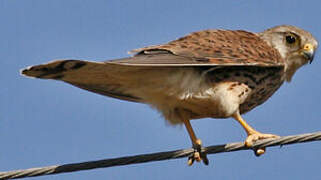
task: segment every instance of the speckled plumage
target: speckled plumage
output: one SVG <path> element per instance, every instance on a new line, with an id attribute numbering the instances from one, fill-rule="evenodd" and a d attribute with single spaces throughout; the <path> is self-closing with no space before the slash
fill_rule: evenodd
<path id="1" fill-rule="evenodd" d="M 208 117 L 219 118 L 233 117 L 240 122 L 248 134 L 248 144 L 257 139 L 270 137 L 274 136 L 259 133 L 247 125 L 239 115 L 247 112 L 266 101 L 282 84 L 285 80 L 290 81 L 296 70 L 300 67 L 313 59 L 314 52 L 318 45 L 316 41 L 310 33 L 293 26 L 278 26 L 259 33 L 255 33 L 239 30 L 209 30 L 196 32 L 163 45 L 151 46 L 131 51 L 136 54 L 132 57 L 103 62 L 94 62 L 79 60 L 60 60 L 41 65 L 33 66 L 21 71 L 25 75 L 38 78 L 61 80 L 86 90 L 120 99 L 148 104 L 160 111 L 167 120 L 173 124 L 184 123 L 188 130 L 194 145 L 197 144 L 195 135 L 189 126 L 189 120 Z"/>
<path id="2" fill-rule="evenodd" d="M 207 59 L 208 63 L 215 64 L 235 65 L 236 64 L 244 65 L 248 64 L 265 66 L 281 64 L 284 63 L 277 50 L 270 46 L 260 38 L 257 34 L 241 30 L 204 30 L 206 31 L 195 32 L 186 36 L 170 42 L 167 44 L 147 47 L 134 50 L 130 52 L 145 53 L 152 50 L 166 50 L 178 56 L 199 58 L 203 59 Z"/>

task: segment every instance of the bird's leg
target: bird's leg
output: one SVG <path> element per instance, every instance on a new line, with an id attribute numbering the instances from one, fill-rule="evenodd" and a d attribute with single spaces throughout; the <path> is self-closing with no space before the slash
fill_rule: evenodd
<path id="1" fill-rule="evenodd" d="M 187 130 L 193 145 L 194 153 L 193 155 L 189 157 L 188 161 L 188 165 L 192 165 L 195 160 L 198 162 L 203 161 L 205 165 L 208 165 L 209 162 L 207 157 L 206 154 L 207 153 L 201 152 L 202 144 L 201 140 L 197 138 L 191 125 L 189 120 L 183 120 L 185 126 Z"/>
<path id="2" fill-rule="evenodd" d="M 233 118 L 239 122 L 242 126 L 246 132 L 248 136 L 247 137 L 245 141 L 245 145 L 248 147 L 251 147 L 255 141 L 262 139 L 273 138 L 278 138 L 279 136 L 272 134 L 264 134 L 259 132 L 254 129 L 248 124 L 247 123 L 241 116 L 239 112 L 237 111 L 233 116 Z M 264 154 L 265 152 L 265 148 L 260 148 L 255 150 L 255 154 L 258 156 Z"/>

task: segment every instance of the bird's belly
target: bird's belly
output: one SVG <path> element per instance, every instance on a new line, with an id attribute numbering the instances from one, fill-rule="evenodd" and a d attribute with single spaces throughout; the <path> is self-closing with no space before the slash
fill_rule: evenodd
<path id="1" fill-rule="evenodd" d="M 212 88 L 206 91 L 210 91 L 208 98 L 200 97 L 201 98 L 194 97 L 187 100 L 182 109 L 188 112 L 190 119 L 195 119 L 208 117 L 219 118 L 226 118 L 231 117 L 236 110 L 239 110 L 241 114 L 248 112 L 257 106 L 263 103 L 277 91 L 284 81 L 283 72 L 283 68 L 275 67 L 266 68 L 256 67 L 250 67 L 246 68 L 242 67 L 233 67 L 229 69 L 225 68 L 220 71 L 214 71 L 210 79 L 213 84 Z"/>
<path id="2" fill-rule="evenodd" d="M 204 118 L 210 117 L 215 118 L 228 118 L 238 110 L 239 106 L 245 99 L 250 91 L 248 87 L 244 84 L 237 82 L 233 82 L 228 81 L 212 84 L 208 84 L 207 88 L 201 89 L 200 91 L 192 93 L 187 91 L 180 94 L 169 95 L 167 94 L 154 94 L 152 97 L 154 98 L 149 98 L 149 103 L 154 107 L 159 110 L 168 121 L 173 124 L 182 123 L 182 120 L 188 120 Z"/>
<path id="3" fill-rule="evenodd" d="M 163 77 L 156 81 L 144 82 L 144 86 L 138 86 L 131 89 L 129 93 L 141 98 L 145 103 L 149 104 L 156 109 L 161 112 L 164 117 L 172 124 L 182 123 L 182 120 L 187 119 L 189 120 L 209 117 L 218 118 L 228 118 L 239 109 L 241 113 L 247 112 L 266 101 L 282 84 L 282 68 L 276 68 L 243 67 L 225 67 L 208 73 L 203 77 L 196 68 L 175 69 L 175 71 L 167 70 L 167 75 L 161 75 L 156 77 Z M 202 68 L 200 72 L 205 72 Z"/>
<path id="4" fill-rule="evenodd" d="M 185 99 L 180 99 L 172 97 L 160 98 L 158 102 L 151 103 L 151 105 L 161 112 L 165 119 L 169 121 L 171 124 L 175 124 L 182 123 L 182 120 L 186 119 L 187 120 L 206 118 L 210 117 L 215 118 L 227 118 L 229 117 L 226 112 L 229 111 L 225 108 L 224 108 L 221 101 L 216 101 L 211 97 L 206 97 L 202 98 L 198 97 L 192 97 Z M 227 107 L 231 107 L 233 112 L 233 105 L 230 106 L 224 106 Z"/>

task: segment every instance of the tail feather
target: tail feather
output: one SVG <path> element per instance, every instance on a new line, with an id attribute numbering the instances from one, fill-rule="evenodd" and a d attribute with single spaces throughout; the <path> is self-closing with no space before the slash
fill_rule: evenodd
<path id="1" fill-rule="evenodd" d="M 21 73 L 26 76 L 44 79 L 51 79 L 64 81 L 73 85 L 80 88 L 96 93 L 103 95 L 112 97 L 124 100 L 136 102 L 141 102 L 142 99 L 126 92 L 124 90 L 129 87 L 124 87 L 124 82 L 128 76 L 123 76 L 123 74 L 134 70 L 134 67 L 129 68 L 129 69 L 125 67 L 121 68 L 115 68 L 116 64 L 112 64 L 101 62 L 95 62 L 79 60 L 58 60 L 44 64 L 32 66 L 22 70 Z"/>

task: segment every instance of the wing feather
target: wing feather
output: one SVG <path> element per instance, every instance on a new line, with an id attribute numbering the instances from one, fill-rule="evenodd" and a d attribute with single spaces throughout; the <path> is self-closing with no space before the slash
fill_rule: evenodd
<path id="1" fill-rule="evenodd" d="M 210 58 L 192 57 L 187 57 L 176 55 L 171 52 L 162 50 L 157 50 L 158 54 L 154 52 L 153 54 L 139 54 L 129 58 L 118 59 L 109 61 L 105 61 L 104 63 L 111 64 L 115 64 L 127 66 L 134 66 L 157 67 L 191 67 L 196 66 L 194 67 L 201 66 L 270 66 L 268 67 L 277 66 L 283 66 L 283 63 L 277 63 L 270 61 L 256 61 L 251 59 L 247 59 L 235 57 L 231 58 L 225 57 Z"/>
<path id="2" fill-rule="evenodd" d="M 182 60 L 191 60 L 191 64 L 210 65 L 221 65 L 225 66 L 236 65 L 249 65 L 272 66 L 270 65 L 284 66 L 285 61 L 277 50 L 266 43 L 258 34 L 240 30 L 204 30 L 206 31 L 195 32 L 186 36 L 162 45 L 151 46 L 134 50 L 130 53 L 137 53 L 137 55 L 145 54 L 146 55 L 161 51 L 170 53 L 178 56 L 188 58 Z M 181 64 L 182 58 L 178 58 L 173 64 Z M 133 64 L 137 62 L 132 62 L 129 64 Z M 206 60 L 210 60 L 207 63 Z M 187 62 L 182 62 L 183 64 Z"/>

